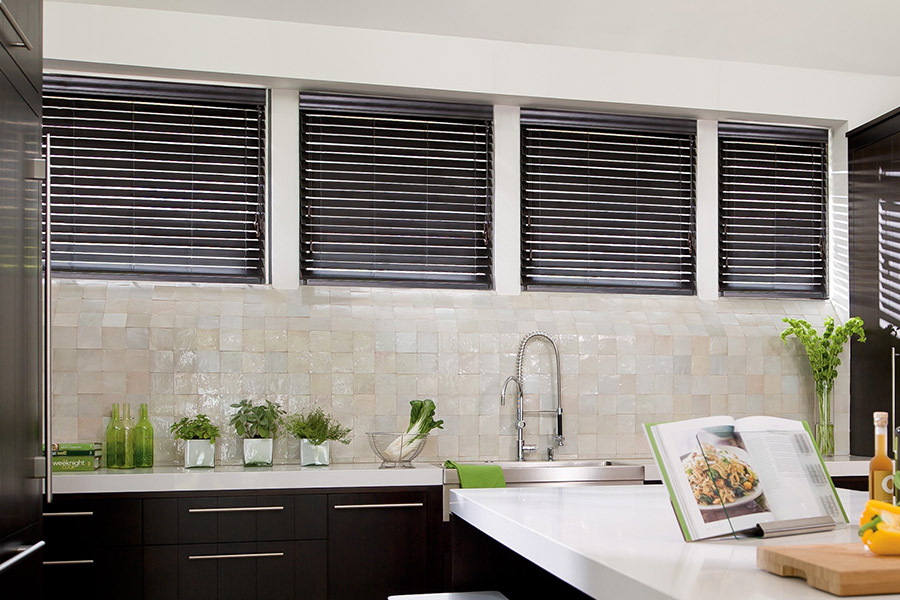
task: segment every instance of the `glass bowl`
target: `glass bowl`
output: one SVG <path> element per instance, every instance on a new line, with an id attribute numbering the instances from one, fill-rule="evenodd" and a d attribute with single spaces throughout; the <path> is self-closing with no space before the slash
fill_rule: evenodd
<path id="1" fill-rule="evenodd" d="M 408 468 L 413 468 L 412 462 L 424 448 L 427 436 L 416 439 L 416 434 L 410 433 L 376 432 L 368 432 L 369 445 L 378 458 L 382 460 L 381 468 L 393 468 L 397 467 Z"/>

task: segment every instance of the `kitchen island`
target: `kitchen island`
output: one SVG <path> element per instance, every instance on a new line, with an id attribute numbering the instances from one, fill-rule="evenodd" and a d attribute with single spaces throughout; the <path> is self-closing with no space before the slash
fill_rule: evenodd
<path id="1" fill-rule="evenodd" d="M 854 524 L 868 496 L 864 493 L 840 489 L 839 494 L 852 523 L 829 532 L 777 538 L 684 542 L 664 486 L 617 486 L 613 487 L 559 487 L 453 490 L 450 503 L 451 514 L 476 530 L 591 598 L 625 598 L 633 600 L 725 598 L 739 596 L 745 600 L 778 598 L 813 599 L 834 598 L 829 594 L 811 588 L 802 580 L 778 577 L 756 568 L 756 547 L 762 544 L 787 545 L 845 543 L 858 540 Z M 454 571 L 463 569 L 454 554 Z M 898 594 L 877 598 L 900 598 Z"/>

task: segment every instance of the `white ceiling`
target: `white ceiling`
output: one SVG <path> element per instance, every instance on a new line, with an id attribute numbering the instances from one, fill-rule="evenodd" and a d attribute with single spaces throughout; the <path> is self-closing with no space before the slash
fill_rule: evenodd
<path id="1" fill-rule="evenodd" d="M 55 0 L 59 1 L 246 17 L 317 24 L 565 46 L 603 50 L 669 55 L 895 76 L 900 76 L 900 2 L 893 0 L 252 0 Z"/>

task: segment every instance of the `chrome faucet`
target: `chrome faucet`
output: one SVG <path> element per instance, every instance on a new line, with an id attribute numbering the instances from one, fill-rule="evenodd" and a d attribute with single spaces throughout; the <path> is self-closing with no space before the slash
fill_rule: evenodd
<path id="1" fill-rule="evenodd" d="M 524 442 L 524 426 L 525 428 L 523 397 L 520 381 L 516 376 L 510 376 L 505 381 L 502 387 L 501 392 L 500 404 L 505 406 L 506 400 L 506 392 L 510 381 L 515 382 L 517 390 L 516 400 L 517 414 L 516 426 L 517 430 L 517 461 L 524 461 L 524 456 L 526 452 L 531 452 L 537 449 L 537 445 L 526 445 Z"/>
<path id="2" fill-rule="evenodd" d="M 563 446 L 564 442 L 562 418 L 561 395 L 561 373 L 559 351 L 556 343 L 546 332 L 536 331 L 525 336 L 519 346 L 517 357 L 517 372 L 515 376 L 511 376 L 504 382 L 501 394 L 501 405 L 505 404 L 505 396 L 507 387 L 510 381 L 515 381 L 518 390 L 517 395 L 517 461 L 523 461 L 525 452 L 536 451 L 536 445 L 528 445 L 524 444 L 525 413 L 549 414 L 556 414 L 556 431 L 555 440 L 557 446 Z M 525 411 L 522 390 L 524 355 L 527 344 L 533 339 L 539 337 L 545 339 L 550 343 L 554 351 L 556 363 L 557 405 L 555 410 L 531 410 Z M 552 460 L 552 446 L 548 454 L 548 460 Z"/>

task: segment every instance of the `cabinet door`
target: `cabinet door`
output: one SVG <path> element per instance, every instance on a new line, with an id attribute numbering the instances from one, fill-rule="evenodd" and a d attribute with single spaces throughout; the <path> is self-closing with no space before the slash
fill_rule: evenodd
<path id="1" fill-rule="evenodd" d="M 426 507 L 426 496 L 424 492 L 381 492 L 368 494 L 329 494 L 328 535 L 328 596 L 333 599 L 382 600 L 391 594 L 422 593 L 428 590 L 427 564 L 428 550 Z"/>
<path id="2" fill-rule="evenodd" d="M 40 182 L 26 180 L 26 160 L 40 157 L 40 124 L 37 116 L 22 99 L 4 74 L 0 73 L 0 215 L 0 356 L 0 539 L 39 521 L 41 510 L 41 481 L 35 477 L 35 458 L 41 455 L 40 340 L 40 254 Z"/>

